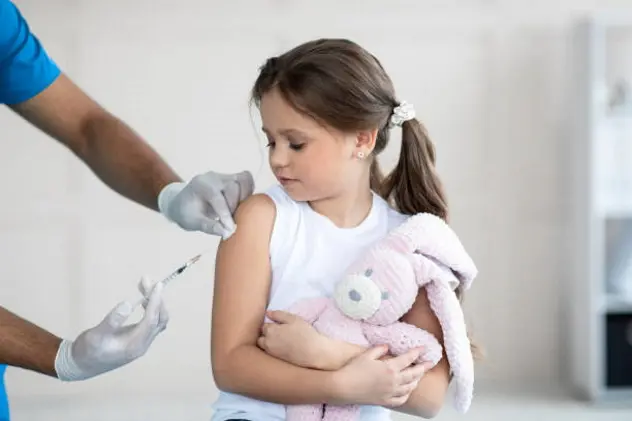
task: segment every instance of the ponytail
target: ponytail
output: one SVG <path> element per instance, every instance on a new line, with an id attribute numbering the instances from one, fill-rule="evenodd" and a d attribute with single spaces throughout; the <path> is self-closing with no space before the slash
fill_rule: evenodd
<path id="1" fill-rule="evenodd" d="M 425 212 L 433 214 L 447 221 L 448 217 L 447 203 L 442 185 L 435 170 L 435 152 L 434 147 L 420 122 L 413 118 L 402 123 L 402 142 L 399 160 L 395 168 L 383 181 L 376 190 L 387 200 L 392 201 L 395 207 L 402 213 L 410 215 Z M 379 171 L 377 164 L 372 164 L 371 171 L 372 187 L 374 178 L 378 177 L 378 172 L 374 173 L 374 167 Z"/>

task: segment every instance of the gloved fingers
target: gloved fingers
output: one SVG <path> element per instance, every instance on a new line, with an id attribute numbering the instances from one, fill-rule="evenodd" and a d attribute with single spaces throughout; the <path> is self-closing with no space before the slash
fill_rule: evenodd
<path id="1" fill-rule="evenodd" d="M 210 189 L 210 191 L 206 191 L 203 197 L 207 200 L 215 214 L 218 216 L 218 223 L 222 225 L 225 230 L 229 232 L 235 230 L 235 225 L 229 205 L 222 191 L 215 189 Z"/>
<path id="2" fill-rule="evenodd" d="M 151 293 L 142 319 L 139 323 L 139 327 L 146 332 L 155 330 L 159 324 L 160 320 L 160 312 L 162 304 L 162 294 L 163 284 L 159 282 L 153 289 Z"/>
<path id="3" fill-rule="evenodd" d="M 213 219 L 205 217 L 202 217 L 199 225 L 201 231 L 208 234 L 220 236 L 225 237 L 229 232 L 221 223 L 218 219 Z"/>
<path id="4" fill-rule="evenodd" d="M 225 197 L 223 191 L 230 182 L 227 176 L 216 174 L 211 172 L 206 174 L 198 179 L 198 188 L 196 189 L 201 199 L 205 200 L 212 210 L 211 215 L 204 215 L 212 219 L 216 215 L 219 221 L 227 231 L 234 231 L 234 222 L 232 217 L 232 213 Z M 213 233 L 217 234 L 216 227 Z"/>
<path id="5" fill-rule="evenodd" d="M 144 275 L 143 275 L 140 280 L 138 284 L 138 289 L 142 295 L 146 299 L 142 301 L 142 306 L 145 310 L 148 303 L 149 296 L 155 284 L 155 282 L 150 278 Z"/>
<path id="6" fill-rule="evenodd" d="M 160 302 L 157 313 L 146 314 L 146 316 L 136 327 L 134 348 L 137 350 L 137 356 L 143 355 L 151 345 L 157 336 L 165 330 L 169 321 L 169 315 L 163 302 Z M 154 311 L 156 310 L 150 309 L 148 311 Z"/>
<path id="7" fill-rule="evenodd" d="M 240 187 L 237 182 L 233 181 L 228 183 L 224 186 L 223 195 L 225 199 L 231 214 L 235 214 L 234 213 L 240 201 Z"/>
<path id="8" fill-rule="evenodd" d="M 235 180 L 239 186 L 240 193 L 239 200 L 240 202 L 244 200 L 248 197 L 253 194 L 254 190 L 254 180 L 251 173 L 248 171 L 243 171 L 243 172 L 235 174 L 234 177 Z"/>
<path id="9" fill-rule="evenodd" d="M 170 318 L 169 314 L 164 303 L 161 303 L 159 314 L 159 316 L 158 327 L 160 332 L 166 329 L 168 323 Z"/>
<path id="10" fill-rule="evenodd" d="M 150 294 L 154 285 L 154 283 L 152 279 L 147 276 L 143 275 L 140 280 L 138 284 L 138 288 L 141 293 L 144 297 L 149 298 L 149 294 Z"/>
<path id="11" fill-rule="evenodd" d="M 113 328 L 117 328 L 123 325 L 132 313 L 134 309 L 132 303 L 125 301 L 116 305 L 106 316 L 101 323 Z"/>

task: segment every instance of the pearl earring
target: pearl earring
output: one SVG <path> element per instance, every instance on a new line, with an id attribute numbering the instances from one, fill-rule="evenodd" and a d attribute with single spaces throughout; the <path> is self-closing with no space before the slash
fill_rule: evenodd
<path id="1" fill-rule="evenodd" d="M 364 159 L 365 155 L 363 151 L 359 151 L 358 153 L 357 151 L 357 158 L 360 159 Z"/>

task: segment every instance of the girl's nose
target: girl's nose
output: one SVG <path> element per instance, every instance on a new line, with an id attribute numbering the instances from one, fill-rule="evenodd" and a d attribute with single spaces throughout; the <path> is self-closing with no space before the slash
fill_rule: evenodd
<path id="1" fill-rule="evenodd" d="M 289 148 L 281 144 L 277 143 L 274 148 L 271 148 L 269 154 L 269 158 L 272 169 L 279 168 L 283 168 L 289 164 Z"/>

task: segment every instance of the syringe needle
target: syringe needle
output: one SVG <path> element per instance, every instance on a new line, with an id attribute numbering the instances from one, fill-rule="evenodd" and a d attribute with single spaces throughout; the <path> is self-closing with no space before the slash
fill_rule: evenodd
<path id="1" fill-rule="evenodd" d="M 201 253 L 188 260 L 185 264 L 181 266 L 165 278 L 162 279 L 153 284 L 150 291 L 146 295 L 148 298 L 153 290 L 158 283 L 162 283 L 164 288 L 168 283 L 181 274 L 189 267 L 198 261 L 199 261 L 203 254 Z M 133 308 L 135 308 L 149 299 L 144 296 L 139 299 L 133 304 Z"/>

